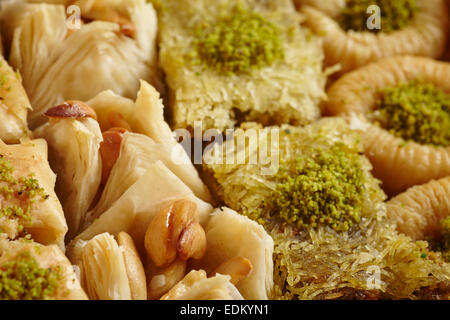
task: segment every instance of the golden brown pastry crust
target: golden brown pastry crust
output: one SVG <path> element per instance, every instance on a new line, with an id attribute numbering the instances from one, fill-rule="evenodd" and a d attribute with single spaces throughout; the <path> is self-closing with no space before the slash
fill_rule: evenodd
<path id="1" fill-rule="evenodd" d="M 47 245 L 56 244 L 62 249 L 64 249 L 64 237 L 68 229 L 61 204 L 54 191 L 56 176 L 50 168 L 47 158 L 47 143 L 42 139 L 37 139 L 15 145 L 6 145 L 0 139 L 0 153 L 6 160 L 10 161 L 11 165 L 14 169 L 12 175 L 17 179 L 21 177 L 27 177 L 31 174 L 34 174 L 34 178 L 38 181 L 40 187 L 44 188 L 44 193 L 49 196 L 45 199 L 36 199 L 36 202 L 31 204 L 31 213 L 32 221 L 30 226 L 26 226 L 27 231 L 35 241 Z M 15 196 L 9 200 L 4 198 L 3 193 L 0 197 L 0 206 L 2 207 L 14 204 L 17 199 Z"/>
<path id="2" fill-rule="evenodd" d="M 414 19 L 408 27 L 388 34 L 382 33 L 344 31 L 335 20 L 341 8 L 346 4 L 342 1 L 338 0 L 317 1 L 301 0 L 300 4 L 306 4 L 300 8 L 305 17 L 305 24 L 316 33 L 324 35 L 325 65 L 330 66 L 337 64 L 341 65 L 340 75 L 344 73 L 378 60 L 382 58 L 400 55 L 413 55 L 437 58 L 443 54 L 447 40 L 449 18 L 446 1 L 442 0 L 418 0 L 419 11 Z M 323 2 L 329 2 L 326 6 Z M 334 12 L 332 16 L 328 15 Z"/>
<path id="3" fill-rule="evenodd" d="M 16 241 L 9 241 L 4 239 L 0 239 L 0 265 L 13 260 L 21 253 L 29 253 L 36 261 L 40 268 L 60 267 L 62 278 L 59 287 L 52 298 L 59 300 L 87 300 L 87 296 L 81 287 L 72 265 L 61 250 L 56 245 L 44 246 L 33 242 L 20 240 Z"/>
<path id="4" fill-rule="evenodd" d="M 420 78 L 422 81 L 431 83 L 448 93 L 450 92 L 450 64 L 423 57 L 402 56 L 384 59 L 356 70 L 345 75 L 333 84 L 328 91 L 328 99 L 324 107 L 324 113 L 329 116 L 342 115 L 350 116 L 354 114 L 366 115 L 375 108 L 380 89 L 393 86 Z M 439 147 L 423 145 L 413 142 L 406 143 L 403 139 L 395 137 L 387 131 L 373 124 L 367 123 L 363 129 L 365 150 L 367 156 L 374 167 L 373 172 L 374 176 L 382 180 L 384 189 L 388 194 L 395 195 L 412 186 L 421 184 L 450 175 L 450 147 Z"/>
<path id="5" fill-rule="evenodd" d="M 13 70 L 8 64 L 1 54 L 1 44 L 0 46 L 0 139 L 7 143 L 18 143 L 20 138 L 26 136 L 28 132 L 27 119 L 28 110 L 31 110 L 31 106 L 24 88 L 23 88 L 20 75 Z"/>
<path id="6" fill-rule="evenodd" d="M 396 222 L 398 230 L 416 240 L 423 240 L 427 236 L 432 236 L 439 235 L 440 225 L 440 221 L 450 214 L 450 176 L 437 180 L 433 180 L 426 184 L 412 187 L 405 192 L 391 199 L 387 204 L 387 214 L 389 218 Z"/>

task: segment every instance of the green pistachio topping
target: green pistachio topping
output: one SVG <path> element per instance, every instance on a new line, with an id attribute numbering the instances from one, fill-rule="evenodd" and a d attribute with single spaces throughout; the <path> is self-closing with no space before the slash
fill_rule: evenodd
<path id="1" fill-rule="evenodd" d="M 341 27 L 345 30 L 352 30 L 361 32 L 368 31 L 389 33 L 407 27 L 413 19 L 418 9 L 416 0 L 347 0 L 345 8 L 342 11 L 340 22 Z M 372 5 L 377 5 L 380 9 L 381 29 L 369 29 L 366 24 L 371 13 L 367 13 L 367 9 Z"/>
<path id="2" fill-rule="evenodd" d="M 233 9 L 231 14 L 220 18 L 213 24 L 207 24 L 200 26 L 196 32 L 197 39 L 195 43 L 200 60 L 205 64 L 223 74 L 228 75 L 241 72 L 246 72 L 252 69 L 258 69 L 269 66 L 277 60 L 284 58 L 284 52 L 281 41 L 278 28 L 259 14 L 247 11 L 238 6 Z"/>
<path id="3" fill-rule="evenodd" d="M 10 184 L 14 184 L 15 180 L 13 176 L 12 177 L 13 168 L 11 165 L 10 161 L 7 160 L 0 156 L 0 182 L 6 182 Z"/>
<path id="4" fill-rule="evenodd" d="M 17 203 L 6 205 L 0 205 L 0 217 L 5 217 L 9 219 L 15 219 L 19 221 L 18 227 L 18 231 L 22 232 L 26 226 L 31 225 L 32 221 L 31 212 L 33 203 L 38 199 L 45 200 L 50 196 L 46 194 L 44 189 L 39 184 L 37 179 L 35 179 L 33 174 L 31 174 L 27 177 L 19 177 L 17 180 L 13 175 L 14 169 L 12 166 L 10 161 L 1 156 L 0 157 L 0 193 L 6 200 L 10 200 L 14 197 Z"/>
<path id="5" fill-rule="evenodd" d="M 23 231 L 25 226 L 31 225 L 32 219 L 30 212 L 31 214 L 31 208 L 32 207 L 28 206 L 24 209 L 15 205 L 11 205 L 13 206 L 8 206 L 0 208 L 0 217 L 6 217 L 9 219 L 17 219 L 21 221 L 21 222 L 18 226 L 18 231 L 21 232 Z"/>
<path id="6" fill-rule="evenodd" d="M 29 252 L 18 255 L 15 259 L 0 266 L 0 300 L 45 300 L 52 299 L 58 288 L 62 275 L 60 267 L 52 268 L 41 268 L 35 259 Z"/>
<path id="7" fill-rule="evenodd" d="M 429 145 L 442 146 L 446 147 L 450 145 L 450 96 L 432 84 L 426 84 L 419 81 L 414 81 L 409 83 L 394 87 L 387 88 L 382 91 L 382 97 L 378 103 L 378 111 L 383 127 L 396 136 L 402 138 L 407 141 L 411 140 L 421 144 Z"/>
<path id="8" fill-rule="evenodd" d="M 5 73 L 1 73 L 0 71 L 0 88 L 2 88 L 6 86 L 7 84 L 7 78 Z"/>
<path id="9" fill-rule="evenodd" d="M 358 155 L 350 152 L 343 143 L 337 143 L 328 149 L 320 148 L 312 151 L 312 156 L 306 156 L 297 158 L 292 168 L 284 168 L 278 172 L 279 183 L 272 195 L 273 212 L 286 222 L 295 225 L 300 228 L 307 227 L 316 227 L 320 225 L 327 225 L 339 232 L 346 231 L 360 221 L 360 214 L 362 207 L 365 177 L 360 165 Z"/>

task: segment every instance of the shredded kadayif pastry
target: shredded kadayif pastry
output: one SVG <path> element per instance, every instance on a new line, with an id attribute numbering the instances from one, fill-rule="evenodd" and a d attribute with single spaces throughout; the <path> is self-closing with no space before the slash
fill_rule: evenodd
<path id="1" fill-rule="evenodd" d="M 282 126 L 278 128 L 280 169 L 271 175 L 261 173 L 261 165 L 249 164 L 248 159 L 261 148 L 274 133 L 267 128 L 259 130 L 258 144 L 249 144 L 238 152 L 245 152 L 246 163 L 232 165 L 219 163 L 222 148 L 229 147 L 228 151 L 233 150 L 230 142 L 216 147 L 207 160 L 206 173 L 210 178 L 212 188 L 225 204 L 259 222 L 265 227 L 274 240 L 274 290 L 272 299 L 328 299 L 351 298 L 367 299 L 382 298 L 420 298 L 425 292 L 436 290 L 435 294 L 445 296 L 449 293 L 450 267 L 439 259 L 435 260 L 429 257 L 426 242 L 416 242 L 395 230 L 395 225 L 386 218 L 384 201 L 385 197 L 377 182 L 370 174 L 371 165 L 363 155 L 362 146 L 358 135 L 341 119 L 323 119 L 314 124 L 301 128 Z M 245 131 L 240 130 L 235 136 L 245 135 Z M 380 278 L 373 278 L 375 273 Z"/>
<path id="2" fill-rule="evenodd" d="M 192 2 L 188 7 L 180 0 L 163 1 L 160 18 L 160 63 L 165 73 L 168 86 L 172 122 L 175 128 L 194 128 L 195 121 L 201 121 L 204 130 L 211 128 L 221 130 L 232 127 L 244 121 L 258 121 L 265 124 L 290 122 L 297 124 L 305 124 L 315 120 L 321 115 L 317 103 L 324 97 L 325 75 L 322 71 L 322 63 L 323 55 L 320 41 L 307 30 L 299 26 L 301 18 L 289 0 L 257 1 L 252 0 L 234 1 L 225 0 L 209 1 L 204 0 Z"/>

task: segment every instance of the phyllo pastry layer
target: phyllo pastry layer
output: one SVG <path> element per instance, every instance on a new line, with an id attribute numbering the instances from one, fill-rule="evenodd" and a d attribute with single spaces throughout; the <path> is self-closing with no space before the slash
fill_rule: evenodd
<path id="1" fill-rule="evenodd" d="M 89 116 L 83 115 L 83 108 L 89 111 L 90 107 L 81 102 L 73 101 L 47 110 L 49 121 L 35 130 L 34 135 L 47 141 L 49 146 L 49 161 L 50 165 L 57 175 L 55 191 L 62 204 L 69 229 L 66 240 L 70 240 L 81 231 L 81 228 L 85 222 L 85 217 L 93 202 L 101 183 L 102 171 L 102 161 L 99 149 L 103 139 L 99 125 L 95 119 Z M 67 109 L 80 107 L 78 114 L 68 114 Z"/>
<path id="2" fill-rule="evenodd" d="M 144 0 L 119 1 L 87 0 L 77 0 L 70 3 L 79 7 L 81 19 L 76 19 L 76 11 L 61 4 L 9 2 L 4 5 L 0 14 L 6 45 L 10 48 L 9 61 L 12 66 L 20 71 L 25 89 L 29 95 L 33 110 L 29 115 L 29 124 L 32 129 L 46 121 L 43 115 L 47 108 L 72 99 L 86 101 L 102 91 L 110 89 L 119 94 L 134 98 L 139 88 L 139 80 L 144 79 L 161 88 L 156 65 L 156 47 L 157 17 L 152 5 Z"/>
<path id="3" fill-rule="evenodd" d="M 29 240 L 24 240 L 10 241 L 0 238 L 0 300 L 85 300 L 87 297 L 80 285 L 73 267 L 61 250 L 56 245 L 44 246 Z"/>
<path id="4" fill-rule="evenodd" d="M 21 137 L 26 136 L 28 132 L 27 119 L 27 114 L 31 107 L 26 93 L 21 82 L 21 76 L 11 68 L 0 53 L 0 135 L 0 139 L 7 143 L 17 143 Z"/>
<path id="5" fill-rule="evenodd" d="M 47 143 L 42 139 L 35 139 L 15 145 L 7 145 L 0 141 L 0 225 L 1 231 L 7 234 L 9 238 L 13 239 L 30 234 L 34 240 L 43 244 L 56 244 L 64 249 L 64 237 L 67 231 L 67 225 L 61 205 L 54 191 L 56 176 L 51 169 L 47 160 Z"/>

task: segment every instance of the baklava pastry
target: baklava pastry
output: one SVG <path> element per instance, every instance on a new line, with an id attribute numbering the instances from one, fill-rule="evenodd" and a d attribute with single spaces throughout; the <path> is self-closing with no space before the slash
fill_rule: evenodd
<path id="1" fill-rule="evenodd" d="M 182 280 L 190 270 L 199 270 L 210 278 L 219 275 L 230 276 L 229 280 L 245 299 L 268 299 L 273 285 L 272 275 L 273 271 L 272 255 L 273 251 L 273 241 L 262 226 L 228 208 L 215 209 L 206 222 L 200 223 L 200 219 L 196 204 L 186 199 L 181 199 L 171 203 L 168 207 L 164 208 L 151 220 L 145 235 L 145 247 L 147 259 L 146 268 L 148 284 L 148 299 L 156 299 L 173 295 L 173 291 L 180 293 L 178 287 L 186 280 Z"/>
<path id="2" fill-rule="evenodd" d="M 209 275 L 217 273 L 231 275 L 234 280 L 241 273 L 245 273 L 248 268 L 250 268 L 249 274 L 238 281 L 235 285 L 245 299 L 254 300 L 267 300 L 271 295 L 273 284 L 273 262 L 272 258 L 273 250 L 273 240 L 263 227 L 254 221 L 228 208 L 224 207 L 212 212 L 209 220 L 205 225 L 207 248 L 205 256 L 199 261 L 194 264 L 197 268 L 205 270 Z M 246 258 L 250 264 L 245 263 Z"/>
<path id="3" fill-rule="evenodd" d="M 400 55 L 412 55 L 439 58 L 443 53 L 446 46 L 448 31 L 449 16 L 445 0 L 379 0 L 375 1 L 363 0 L 331 0 L 325 1 L 303 0 L 297 0 L 305 17 L 305 23 L 313 32 L 323 35 L 325 58 L 325 64 L 329 66 L 337 64 L 341 66 L 341 74 L 352 70 L 385 57 Z"/>
<path id="4" fill-rule="evenodd" d="M 201 223 L 205 221 L 213 208 L 209 203 L 198 198 L 184 182 L 160 160 L 143 163 L 143 159 L 137 161 L 123 151 L 116 163 L 100 200 L 96 207 L 90 213 L 90 221 L 85 228 L 75 239 L 89 239 L 100 233 L 107 232 L 116 235 L 121 231 L 127 232 L 133 237 L 139 250 L 141 250 L 148 225 L 158 212 L 172 202 L 179 199 L 188 199 L 197 205 Z M 123 170 L 124 164 L 128 170 Z"/>
<path id="5" fill-rule="evenodd" d="M 417 243 L 410 238 L 397 232 L 394 225 L 386 216 L 385 195 L 379 186 L 379 181 L 371 175 L 371 164 L 365 156 L 358 132 L 354 130 L 341 118 L 324 118 L 313 124 L 303 127 L 283 126 L 279 127 L 253 128 L 249 127 L 235 132 L 234 137 L 217 146 L 205 159 L 204 171 L 214 183 L 210 184 L 216 195 L 229 207 L 261 224 L 274 240 L 273 288 L 270 299 L 404 299 L 422 298 L 429 291 L 438 290 L 449 291 L 450 275 L 448 267 L 421 256 L 428 253 L 425 243 Z M 236 159 L 246 160 L 233 164 L 227 164 L 220 160 L 224 150 Z M 264 159 L 265 152 L 271 161 L 250 161 L 255 154 L 260 156 L 253 159 Z M 240 139 L 249 141 L 243 149 L 236 143 Z M 264 170 L 270 167 L 273 171 Z"/>
<path id="6" fill-rule="evenodd" d="M 5 4 L 1 14 L 2 26 L 7 44 L 10 49 L 9 61 L 13 67 L 19 70 L 23 78 L 23 84 L 30 98 L 33 109 L 28 118 L 30 127 L 34 129 L 46 120 L 43 114 L 48 108 L 69 100 L 87 101 L 102 91 L 109 89 L 121 95 L 134 98 L 139 88 L 139 79 L 145 79 L 160 89 L 161 85 L 156 64 L 156 49 L 157 17 L 152 5 L 144 0 L 127 0 L 115 1 L 93 0 L 80 0 L 71 2 L 80 8 L 81 20 L 76 18 L 76 12 L 66 10 L 65 6 L 56 4 L 12 2 Z"/>
<path id="7" fill-rule="evenodd" d="M 2 55 L 0 50 L 0 135 L 0 139 L 6 143 L 18 143 L 20 138 L 28 134 L 27 117 L 28 111 L 32 109 L 26 93 L 22 85 L 20 74 L 15 72 L 8 64 Z"/>
<path id="8" fill-rule="evenodd" d="M 185 152 L 175 147 L 176 142 L 167 125 L 163 120 L 162 109 L 156 109 L 159 111 L 153 114 L 155 123 L 154 139 L 146 135 L 132 132 L 122 128 L 112 128 L 103 133 L 104 140 L 100 147 L 100 153 L 102 157 L 102 183 L 103 187 L 100 199 L 93 209 L 88 212 L 83 231 L 77 238 L 84 239 L 90 239 L 99 233 L 108 232 L 114 235 L 121 231 L 129 232 L 137 244 L 138 248 L 142 249 L 143 241 L 148 224 L 159 211 L 173 201 L 179 199 L 187 199 L 192 201 L 197 205 L 202 223 L 212 210 L 210 194 Z M 145 90 L 141 90 L 140 95 L 144 94 Z"/>
<path id="9" fill-rule="evenodd" d="M 121 232 L 116 239 L 111 235 L 107 233 L 99 234 L 88 241 L 80 240 L 72 244 L 68 250 L 68 255 L 72 263 L 79 267 L 81 284 L 91 300 L 147 300 L 146 281 L 144 269 L 140 258 L 133 241 L 127 233 Z"/>
<path id="10" fill-rule="evenodd" d="M 441 227 L 440 221 L 450 215 L 450 177 L 446 177 L 438 180 L 433 180 L 425 184 L 412 187 L 403 193 L 398 195 L 387 202 L 387 214 L 389 218 L 396 222 L 397 230 L 407 235 L 416 240 L 424 240 L 428 236 L 438 236 Z"/>
<path id="11" fill-rule="evenodd" d="M 100 152 L 100 145 L 103 140 L 103 136 L 96 118 L 95 112 L 87 105 L 79 101 L 69 101 L 63 104 L 48 109 L 45 114 L 50 120 L 33 132 L 35 137 L 45 139 L 49 146 L 49 164 L 57 176 L 55 191 L 62 205 L 68 226 L 67 240 L 71 239 L 80 232 L 82 227 L 86 221 L 86 214 L 90 208 L 100 187 L 102 175 L 102 160 Z"/>
<path id="12" fill-rule="evenodd" d="M 93 108 L 97 115 L 97 119 L 103 132 L 115 127 L 121 127 L 133 132 L 144 134 L 158 142 L 164 141 L 172 146 L 177 142 L 173 139 L 167 139 L 172 136 L 172 132 L 169 126 L 164 119 L 164 105 L 159 93 L 155 88 L 145 81 L 141 80 L 139 90 L 135 101 L 119 95 L 110 90 L 102 92 L 92 99 L 86 102 L 89 106 Z"/>
<path id="13" fill-rule="evenodd" d="M 242 1 L 218 0 L 212 2 L 207 0 L 196 1 L 195 5 L 186 6 L 186 2 L 181 0 L 162 1 L 159 50 L 160 65 L 165 73 L 169 92 L 170 117 L 174 128 L 195 128 L 197 123 L 202 125 L 202 130 L 215 129 L 222 131 L 244 121 L 256 121 L 266 124 L 285 122 L 299 124 L 305 124 L 315 120 L 321 115 L 317 104 L 323 98 L 326 75 L 322 71 L 322 63 L 323 55 L 320 41 L 307 30 L 300 27 L 300 18 L 290 0 L 274 0 L 264 1 L 246 0 Z"/>
<path id="14" fill-rule="evenodd" d="M 427 247 L 431 252 L 422 255 L 426 258 L 429 257 L 439 263 L 446 262 L 446 267 L 450 274 L 450 176 L 437 180 L 433 180 L 425 184 L 412 187 L 387 202 L 387 216 L 396 223 L 397 229 L 400 232 L 409 236 L 414 239 L 427 242 Z M 450 292 L 447 292 L 446 298 L 450 298 Z"/>
<path id="15" fill-rule="evenodd" d="M 202 203 L 200 208 L 208 210 L 211 206 L 196 194 L 190 185 L 196 181 L 188 180 L 184 174 L 186 170 L 180 165 L 174 162 L 171 154 L 163 152 L 164 147 L 144 135 L 128 132 L 121 133 L 116 131 L 104 132 L 104 136 L 111 134 L 116 137 L 115 140 L 106 138 L 100 149 L 103 160 L 103 172 L 108 169 L 105 164 L 114 154 L 114 149 L 120 149 L 108 174 L 103 180 L 106 182 L 100 199 L 93 209 L 88 212 L 85 227 L 113 207 L 123 205 L 129 201 L 140 203 L 146 207 L 154 207 L 151 212 L 157 209 L 157 203 L 162 204 L 166 201 L 179 197 L 187 197 L 195 200 L 198 204 Z M 157 190 L 156 194 L 145 196 L 149 189 Z M 155 184 L 151 179 L 161 179 L 159 184 Z M 132 206 L 128 209 L 135 212 L 136 207 Z M 205 187 L 201 181 L 197 175 L 198 180 L 202 187 Z M 191 170 L 195 170 L 191 163 Z M 138 192 L 130 190 L 136 190 L 140 188 Z M 115 145 L 117 140 L 119 144 Z M 159 167 L 161 171 L 157 172 Z"/>
<path id="16" fill-rule="evenodd" d="M 131 132 L 142 134 L 140 135 L 134 134 L 132 140 L 136 142 L 137 149 L 143 149 L 138 153 L 143 155 L 148 162 L 150 158 L 163 160 L 166 165 L 191 188 L 196 196 L 207 202 L 211 202 L 212 198 L 209 191 L 200 179 L 196 170 L 192 164 L 191 159 L 174 137 L 169 125 L 164 121 L 164 107 L 159 92 L 145 81 L 140 81 L 140 89 L 136 101 L 131 100 L 118 95 L 109 90 L 101 93 L 86 103 L 95 110 L 102 132 L 106 132 L 110 129 L 119 127 Z M 145 135 L 151 139 L 141 136 Z"/>
<path id="17" fill-rule="evenodd" d="M 55 245 L 46 246 L 27 240 L 23 240 L 9 241 L 3 238 L 0 241 L 0 300 L 86 300 L 87 297 L 80 285 L 73 267 L 62 251 Z"/>
<path id="18" fill-rule="evenodd" d="M 236 288 L 230 281 L 230 276 L 219 274 L 209 278 L 204 270 L 192 270 L 176 285 L 166 294 L 160 300 L 243 300 L 242 296 Z"/>
<path id="19" fill-rule="evenodd" d="M 143 80 L 136 102 L 115 94 L 110 91 L 105 91 L 86 103 L 78 101 L 69 101 L 49 109 L 44 113 L 50 120 L 34 131 L 35 136 L 47 139 L 50 147 L 50 163 L 57 174 L 57 192 L 62 202 L 69 225 L 69 230 L 66 240 L 71 240 L 104 212 L 144 175 L 149 166 L 156 161 L 160 160 L 185 184 L 189 187 L 196 196 L 205 201 L 212 202 L 212 198 L 208 190 L 201 180 L 188 155 L 175 139 L 163 116 L 163 105 L 156 90 Z"/>
<path id="20" fill-rule="evenodd" d="M 55 244 L 64 250 L 64 237 L 67 231 L 67 226 L 62 207 L 54 191 L 56 177 L 49 165 L 47 158 L 47 143 L 42 139 L 24 141 L 20 144 L 12 145 L 7 145 L 0 141 L 0 230 L 11 239 L 15 239 L 29 235 L 36 241 L 46 245 Z"/>
<path id="21" fill-rule="evenodd" d="M 373 174 L 383 182 L 383 189 L 390 195 L 395 195 L 415 185 L 423 184 L 433 179 L 437 179 L 450 175 L 450 64 L 420 57 L 403 56 L 384 59 L 376 63 L 373 63 L 345 75 L 333 84 L 328 91 L 328 100 L 325 104 L 324 111 L 326 115 L 341 115 L 350 117 L 364 136 L 365 153 L 373 165 Z"/>

